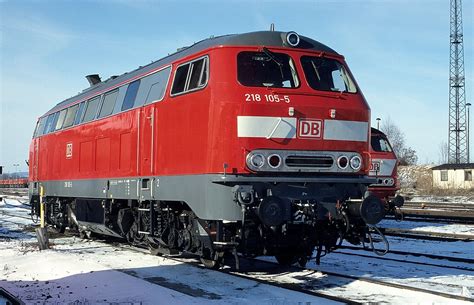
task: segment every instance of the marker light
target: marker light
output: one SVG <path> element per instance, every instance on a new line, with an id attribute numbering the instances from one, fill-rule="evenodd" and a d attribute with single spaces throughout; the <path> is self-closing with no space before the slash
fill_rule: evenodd
<path id="1" fill-rule="evenodd" d="M 251 156 L 250 161 L 251 165 L 257 168 L 262 168 L 265 163 L 265 157 L 261 154 L 256 154 Z"/>
<path id="2" fill-rule="evenodd" d="M 358 171 L 361 167 L 362 162 L 360 157 L 358 156 L 353 156 L 350 161 L 350 165 L 353 170 Z"/>

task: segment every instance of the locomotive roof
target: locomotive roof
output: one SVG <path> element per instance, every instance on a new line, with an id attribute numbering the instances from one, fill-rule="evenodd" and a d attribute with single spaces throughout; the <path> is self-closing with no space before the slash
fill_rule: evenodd
<path id="1" fill-rule="evenodd" d="M 125 73 L 119 76 L 110 78 L 87 88 L 78 94 L 67 99 L 59 103 L 46 113 L 51 113 L 61 109 L 65 106 L 74 102 L 88 97 L 133 78 L 163 66 L 170 64 L 175 61 L 203 50 L 218 46 L 259 46 L 282 47 L 288 47 L 284 42 L 283 38 L 286 36 L 287 32 L 271 31 L 259 31 L 240 34 L 234 34 L 208 38 L 198 42 L 188 47 L 182 49 L 172 54 L 145 66 L 141 66 L 133 71 Z M 338 53 L 329 47 L 319 42 L 307 37 L 300 35 L 300 42 L 296 48 L 301 49 L 338 54 Z"/>
<path id="2" fill-rule="evenodd" d="M 386 137 L 385 133 L 380 130 L 373 127 L 371 127 L 371 133 L 374 134 L 380 134 Z"/>

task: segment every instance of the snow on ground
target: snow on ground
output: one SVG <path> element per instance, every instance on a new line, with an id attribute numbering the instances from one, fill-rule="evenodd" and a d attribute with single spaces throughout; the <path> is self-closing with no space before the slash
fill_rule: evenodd
<path id="1" fill-rule="evenodd" d="M 271 305 L 296 304 L 335 304 L 336 302 L 231 276 L 226 274 L 199 268 L 170 259 L 148 255 L 117 248 L 102 242 L 83 240 L 73 237 L 54 239 L 50 250 L 38 251 L 36 239 L 32 233 L 22 233 L 22 226 L 14 223 L 19 222 L 27 225 L 32 222 L 27 219 L 3 215 L 2 211 L 12 212 L 19 215 L 20 210 L 9 200 L 5 200 L 0 209 L 0 286 L 21 299 L 26 304 L 44 303 L 49 304 L 173 304 L 265 304 Z M 26 214 L 24 209 L 22 215 Z"/>
<path id="2" fill-rule="evenodd" d="M 455 195 L 450 196 L 432 195 L 415 195 L 413 196 L 409 196 L 409 200 L 411 201 L 418 202 L 423 202 L 427 203 L 432 202 L 458 203 L 467 204 L 474 204 L 474 195 L 461 195 L 453 196 Z"/>
<path id="3" fill-rule="evenodd" d="M 387 228 L 391 228 L 404 229 L 418 231 L 424 231 L 438 233 L 446 233 L 459 234 L 474 235 L 474 224 L 462 224 L 452 223 L 454 224 L 444 223 L 425 222 L 417 221 L 403 221 L 399 222 L 394 220 L 386 219 L 381 221 L 378 225 L 380 227 Z"/>
<path id="4" fill-rule="evenodd" d="M 97 241 L 83 240 L 73 237 L 53 239 L 51 249 L 38 252 L 35 234 L 22 230 L 31 223 L 31 219 L 2 215 L 3 210 L 24 218 L 26 210 L 12 199 L 5 199 L 0 205 L 0 286 L 23 300 L 27 304 L 43 303 L 52 304 L 72 303 L 77 304 L 265 304 L 271 305 L 290 304 L 330 304 L 334 302 L 213 271 L 199 268 L 170 259 L 143 254 Z M 402 262 L 378 260 L 373 253 L 351 250 L 341 250 L 347 254 L 334 252 L 322 258 L 320 267 L 311 262 L 307 266 L 322 271 L 328 271 L 367 277 L 465 296 L 474 291 L 474 272 L 469 269 L 474 267 L 466 263 L 439 261 L 422 257 L 412 257 L 388 254 L 387 257 L 403 260 L 427 262 L 441 266 L 423 266 Z M 389 237 L 391 249 L 449 256 L 473 258 L 473 243 L 413 240 Z M 367 285 L 358 281 L 343 281 L 328 286 L 321 274 L 312 273 L 312 281 L 305 282 L 309 276 L 302 271 L 302 275 L 292 273 L 285 276 L 288 282 L 302 282 L 325 293 L 356 298 L 359 292 L 369 289 Z M 390 287 L 383 291 L 363 292 L 369 295 L 392 294 L 388 302 L 402 304 L 410 303 L 429 304 L 440 302 L 438 298 L 421 299 L 413 292 L 408 291 L 402 295 Z M 370 257 L 351 256 L 347 253 L 355 253 L 375 256 Z M 465 267 L 465 270 L 441 267 L 444 265 Z M 277 275 L 267 274 L 270 278 Z"/>

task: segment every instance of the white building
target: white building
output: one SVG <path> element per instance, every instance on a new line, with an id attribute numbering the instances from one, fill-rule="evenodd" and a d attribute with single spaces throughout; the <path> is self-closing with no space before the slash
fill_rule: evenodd
<path id="1" fill-rule="evenodd" d="M 469 189 L 474 188 L 473 173 L 474 167 L 474 163 L 464 163 L 462 164 L 443 164 L 432 168 L 433 186 L 434 188 L 447 189 Z"/>

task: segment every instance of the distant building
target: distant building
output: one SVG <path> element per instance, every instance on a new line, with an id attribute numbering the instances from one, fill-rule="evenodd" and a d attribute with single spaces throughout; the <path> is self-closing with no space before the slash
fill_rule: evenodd
<path id="1" fill-rule="evenodd" d="M 433 186 L 434 188 L 447 189 L 469 189 L 474 188 L 473 174 L 474 168 L 474 163 L 463 163 L 461 164 L 443 164 L 432 168 Z"/>

